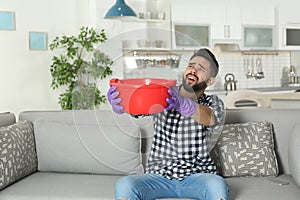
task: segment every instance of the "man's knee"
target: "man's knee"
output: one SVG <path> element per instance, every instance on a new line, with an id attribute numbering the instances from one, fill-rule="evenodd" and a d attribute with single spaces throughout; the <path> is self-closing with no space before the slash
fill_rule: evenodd
<path id="1" fill-rule="evenodd" d="M 138 194 L 138 184 L 136 181 L 135 177 L 131 176 L 125 176 L 117 180 L 115 187 L 115 199 L 120 200 L 127 200 L 132 198 L 134 199 L 136 199 L 132 197 L 135 196 Z"/>

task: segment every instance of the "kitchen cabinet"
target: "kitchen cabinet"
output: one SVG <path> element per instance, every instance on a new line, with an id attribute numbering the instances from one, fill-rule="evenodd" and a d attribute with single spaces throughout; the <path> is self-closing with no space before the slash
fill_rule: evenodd
<path id="1" fill-rule="evenodd" d="M 298 1 L 296 1 L 292 3 L 294 4 L 289 3 L 283 4 L 282 3 L 279 7 L 278 5 L 278 22 L 279 26 L 285 25 L 300 24 L 300 11 L 299 13 L 300 2 Z"/>
<path id="2" fill-rule="evenodd" d="M 213 7 L 211 3 L 201 0 L 172 0 L 171 3 L 171 18 L 173 22 L 200 24 L 211 24 L 211 20 L 213 15 Z"/>
<path id="3" fill-rule="evenodd" d="M 212 22 L 212 39 L 220 40 L 224 40 L 231 39 L 240 40 L 241 38 L 241 9 L 239 6 L 224 4 L 219 4 L 217 5 L 213 5 L 213 9 Z"/>
<path id="4" fill-rule="evenodd" d="M 242 10 L 242 24 L 245 25 L 270 25 L 274 26 L 276 23 L 276 11 L 275 6 L 271 5 L 265 5 L 258 4 L 254 5 L 247 5 L 247 7 L 243 7 Z"/>
<path id="5" fill-rule="evenodd" d="M 171 5 L 172 15 L 171 15 L 173 26 L 176 24 L 183 24 L 192 25 L 190 24 L 199 25 L 205 25 L 210 27 L 209 42 L 209 47 L 213 47 L 214 43 L 219 43 L 217 42 L 226 43 L 232 43 L 233 40 L 235 40 L 239 43 L 241 39 L 241 10 L 240 6 L 230 4 L 226 2 L 221 1 L 217 1 L 189 0 L 181 1 L 183 0 L 173 0 Z M 201 6 L 192 6 L 194 5 L 198 5 L 201 4 Z M 181 12 L 184 10 L 185 12 Z"/>
<path id="6" fill-rule="evenodd" d="M 286 42 L 286 28 L 295 29 L 295 30 L 299 29 L 300 31 L 300 14 L 299 10 L 300 2 L 296 1 L 292 5 L 288 3 L 286 4 L 280 5 L 280 7 L 278 7 L 278 46 L 279 50 L 300 50 L 300 45 L 287 45 Z"/>
<path id="7" fill-rule="evenodd" d="M 200 47 L 209 47 L 211 43 L 210 38 L 210 25 L 202 24 L 195 24 L 185 23 L 173 22 L 172 34 L 172 38 L 173 42 L 172 45 L 172 49 L 181 49 L 185 50 L 189 49 L 192 50 L 196 49 Z"/>
<path id="8" fill-rule="evenodd" d="M 242 45 L 241 50 L 274 50 L 277 46 L 277 41 L 276 10 L 274 6 L 270 5 L 251 5 L 253 6 L 242 7 Z"/>
<path id="9" fill-rule="evenodd" d="M 188 0 L 184 1 L 180 0 L 172 0 L 171 5 L 172 32 L 172 48 L 177 50 L 179 49 L 183 50 L 190 49 L 195 49 L 201 47 L 211 47 L 211 30 L 212 6 L 206 2 L 202 4 L 202 1 L 196 0 Z M 199 4 L 200 2 L 201 6 L 191 6 Z"/>
<path id="10" fill-rule="evenodd" d="M 242 50 L 274 50 L 276 42 L 275 31 L 275 30 L 274 26 L 270 25 L 271 26 L 265 25 L 245 25 L 241 28 L 243 29 L 242 33 L 243 37 L 242 44 Z"/>

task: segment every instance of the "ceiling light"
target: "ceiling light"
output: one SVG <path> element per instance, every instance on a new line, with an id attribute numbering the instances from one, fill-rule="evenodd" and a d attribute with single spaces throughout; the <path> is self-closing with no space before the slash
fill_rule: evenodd
<path id="1" fill-rule="evenodd" d="M 134 12 L 132 8 L 131 8 L 126 4 L 124 0 L 116 0 L 116 2 L 107 12 L 104 18 L 107 19 L 111 19 L 125 17 L 137 17 L 136 13 Z"/>

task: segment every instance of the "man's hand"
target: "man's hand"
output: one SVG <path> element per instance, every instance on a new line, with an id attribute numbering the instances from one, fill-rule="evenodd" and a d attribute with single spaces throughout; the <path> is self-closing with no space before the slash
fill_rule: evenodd
<path id="1" fill-rule="evenodd" d="M 122 99 L 117 97 L 119 96 L 119 92 L 117 91 L 115 86 L 111 86 L 108 91 L 107 93 L 107 97 L 109 102 L 112 106 L 113 111 L 118 114 L 120 114 L 124 113 L 123 108 L 119 103 L 120 103 Z"/>
<path id="2" fill-rule="evenodd" d="M 168 93 L 171 95 L 165 100 L 168 102 L 168 106 L 164 109 L 167 110 L 167 111 L 173 108 L 180 112 L 180 114 L 186 117 L 190 117 L 191 116 L 196 112 L 197 108 L 197 103 L 188 98 L 181 95 L 179 91 L 178 87 L 174 86 L 168 90 Z"/>

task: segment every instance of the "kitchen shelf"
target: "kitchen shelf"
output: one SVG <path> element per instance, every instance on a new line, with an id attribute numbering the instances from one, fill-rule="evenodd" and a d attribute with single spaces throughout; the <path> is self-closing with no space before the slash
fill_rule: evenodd
<path id="1" fill-rule="evenodd" d="M 165 55 L 172 56 L 180 56 L 183 54 L 178 52 L 177 52 L 167 48 L 138 48 L 136 49 L 123 49 L 123 56 L 167 56 Z"/>
<path id="2" fill-rule="evenodd" d="M 275 50 L 249 50 L 247 51 L 241 51 L 241 54 L 244 55 L 273 55 L 278 56 L 279 54 L 279 52 Z"/>
<path id="3" fill-rule="evenodd" d="M 166 20 L 152 19 L 147 19 L 133 18 L 130 18 L 126 19 L 121 19 L 122 22 L 126 22 L 139 23 L 170 23 L 170 21 L 165 19 Z"/>

